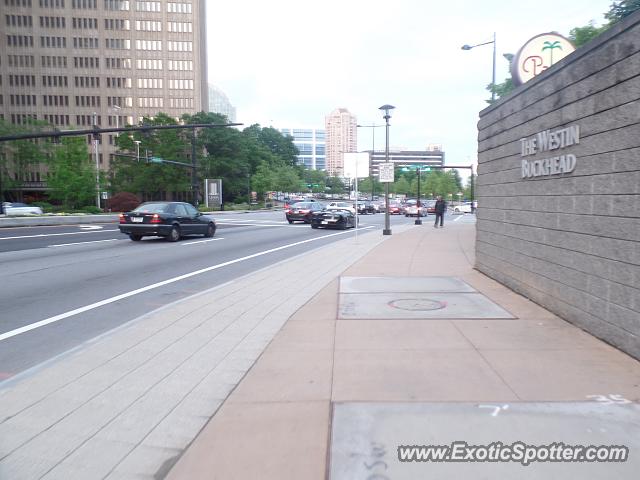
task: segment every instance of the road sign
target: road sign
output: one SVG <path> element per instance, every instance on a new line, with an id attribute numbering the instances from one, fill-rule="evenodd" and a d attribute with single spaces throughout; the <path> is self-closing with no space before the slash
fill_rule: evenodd
<path id="1" fill-rule="evenodd" d="M 390 183 L 394 182 L 394 165 L 391 161 L 387 163 L 379 163 L 379 181 L 382 183 Z"/>

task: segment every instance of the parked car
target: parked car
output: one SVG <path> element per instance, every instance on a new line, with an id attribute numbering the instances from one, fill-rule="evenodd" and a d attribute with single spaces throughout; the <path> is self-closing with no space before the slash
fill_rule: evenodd
<path id="1" fill-rule="evenodd" d="M 311 223 L 311 219 L 313 212 L 320 211 L 324 208 L 320 202 L 310 202 L 306 201 L 304 202 L 299 202 L 292 205 L 287 209 L 285 211 L 286 220 L 291 224 L 295 221 L 302 221 L 305 223 Z"/>
<path id="2" fill-rule="evenodd" d="M 311 221 L 311 226 L 313 229 L 322 228 L 336 228 L 340 229 L 355 228 L 356 222 L 354 213 L 345 209 L 338 210 L 337 208 L 333 210 L 327 210 L 313 213 Z"/>
<path id="3" fill-rule="evenodd" d="M 464 203 L 459 205 L 455 205 L 452 210 L 454 214 L 468 213 L 472 213 L 472 206 L 471 202 L 466 202 Z"/>
<path id="4" fill-rule="evenodd" d="M 17 202 L 4 202 L 2 203 L 4 213 L 8 216 L 29 215 L 43 215 L 43 210 L 39 207 Z"/>
<path id="5" fill-rule="evenodd" d="M 389 202 L 389 214 L 396 214 L 401 215 L 403 212 L 403 208 L 401 204 L 397 202 Z"/>
<path id="6" fill-rule="evenodd" d="M 428 214 L 435 214 L 435 208 L 436 200 L 423 200 L 422 203 L 426 208 Z"/>
<path id="7" fill-rule="evenodd" d="M 183 202 L 163 202 L 158 201 L 143 203 L 131 211 L 119 214 L 119 228 L 121 232 L 127 234 L 134 241 L 139 241 L 145 236 L 157 236 L 164 237 L 169 241 L 174 242 L 185 236 L 199 234 L 209 238 L 214 236 L 216 229 L 215 220 L 211 217 L 203 214 L 190 204 Z"/>
<path id="8" fill-rule="evenodd" d="M 416 216 L 417 218 L 419 211 L 421 217 L 425 217 L 428 216 L 428 211 L 426 206 L 422 205 L 422 203 L 420 207 L 417 206 L 417 202 L 406 206 L 404 210 L 404 213 L 406 217 Z"/>
<path id="9" fill-rule="evenodd" d="M 328 204 L 325 208 L 327 210 L 347 210 L 351 212 L 353 214 L 355 214 L 355 210 L 354 205 L 348 202 L 343 202 L 337 201 L 339 202 L 332 202 Z"/>
<path id="10" fill-rule="evenodd" d="M 357 202 L 358 212 L 360 214 L 367 214 L 371 213 L 372 214 L 376 213 L 375 209 L 371 201 L 366 200 L 364 201 L 359 201 Z"/>

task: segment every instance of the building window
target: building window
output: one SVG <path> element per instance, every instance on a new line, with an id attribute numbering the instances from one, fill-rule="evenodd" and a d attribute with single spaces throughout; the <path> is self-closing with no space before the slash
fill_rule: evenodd
<path id="1" fill-rule="evenodd" d="M 143 12 L 161 12 L 161 2 L 157 1 L 136 1 L 136 10 Z"/>
<path id="2" fill-rule="evenodd" d="M 104 0 L 104 10 L 121 11 L 128 11 L 130 8 L 130 0 Z"/>
<path id="3" fill-rule="evenodd" d="M 188 14 L 192 13 L 192 7 L 191 3 L 179 2 L 169 2 L 167 5 L 167 11 L 170 13 L 184 13 Z"/>

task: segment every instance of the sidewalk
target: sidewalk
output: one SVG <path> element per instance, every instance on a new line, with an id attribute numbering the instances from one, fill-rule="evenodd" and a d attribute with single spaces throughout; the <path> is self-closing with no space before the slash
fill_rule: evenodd
<path id="1" fill-rule="evenodd" d="M 545 478 L 636 478 L 640 448 L 640 363 L 473 270 L 475 226 L 451 221 L 442 229 L 434 229 L 428 220 L 422 226 L 398 226 L 388 238 L 376 231 L 349 238 L 154 312 L 0 388 L 0 479 L 268 479 Z M 627 463 L 498 464 L 400 463 L 396 453 L 398 445 L 442 444 L 461 439 L 473 444 L 521 440 L 535 445 L 559 441 L 570 444 L 627 445 L 632 453 Z"/>
<path id="2" fill-rule="evenodd" d="M 168 479 L 271 479 L 528 478 L 636 478 L 640 448 L 640 363 L 473 270 L 475 226 L 451 222 L 443 229 L 434 230 L 429 222 L 390 237 L 342 273 L 343 283 L 335 279 L 292 316 L 168 475 Z M 340 297 L 352 308 L 342 291 L 350 288 L 344 277 L 415 277 L 457 277 L 516 318 L 508 319 L 475 319 L 481 312 L 466 319 L 438 319 L 447 309 L 425 319 L 353 319 L 350 310 L 339 305 Z M 398 444 L 443 444 L 447 438 L 488 443 L 510 437 L 521 440 L 627 444 L 634 454 L 626 464 L 542 464 L 533 466 L 481 464 L 400 464 L 395 453 Z M 596 427 L 601 416 L 601 430 L 608 430 L 610 437 L 584 433 Z M 546 425 L 545 434 L 533 435 L 537 425 Z M 506 423 L 484 425 L 499 418 Z"/>

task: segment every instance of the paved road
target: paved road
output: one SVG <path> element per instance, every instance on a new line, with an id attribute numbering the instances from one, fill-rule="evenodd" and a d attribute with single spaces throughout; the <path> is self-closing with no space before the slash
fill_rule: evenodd
<path id="1" fill-rule="evenodd" d="M 115 224 L 45 227 L 11 228 L 0 230 L 0 286 L 0 379 L 11 377 L 50 359 L 146 313 L 163 307 L 185 297 L 225 283 L 288 258 L 308 252 L 322 245 L 355 233 L 351 231 L 314 230 L 303 224 L 288 225 L 281 212 L 257 212 L 248 214 L 227 214 L 217 216 L 218 230 L 214 239 L 189 238 L 173 244 L 153 237 L 134 243 L 118 231 Z M 383 229 L 384 215 L 361 216 L 361 228 Z M 392 217 L 392 226 L 415 221 L 404 217 Z M 305 285 L 282 285 L 282 295 Z"/>

